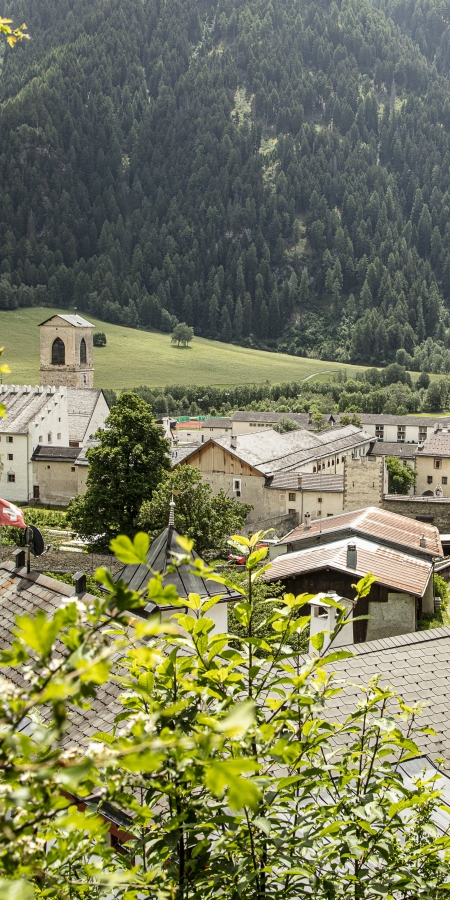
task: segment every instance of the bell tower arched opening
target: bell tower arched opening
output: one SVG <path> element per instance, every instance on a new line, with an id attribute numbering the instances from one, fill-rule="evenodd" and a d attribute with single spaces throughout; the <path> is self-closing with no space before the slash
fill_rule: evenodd
<path id="1" fill-rule="evenodd" d="M 86 364 L 87 360 L 87 358 L 86 343 L 84 338 L 82 338 L 80 344 L 80 364 Z"/>
<path id="2" fill-rule="evenodd" d="M 53 341 L 52 348 L 52 365 L 65 365 L 65 345 L 63 341 L 58 337 Z"/>

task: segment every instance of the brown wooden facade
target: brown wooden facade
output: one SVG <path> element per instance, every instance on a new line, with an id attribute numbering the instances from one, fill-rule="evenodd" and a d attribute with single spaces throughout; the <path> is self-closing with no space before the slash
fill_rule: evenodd
<path id="1" fill-rule="evenodd" d="M 359 576 L 354 573 L 348 573 L 327 567 L 319 570 L 284 578 L 283 583 L 286 590 L 296 596 L 303 593 L 315 594 L 333 591 L 342 597 L 353 600 L 356 592 L 352 586 L 359 580 Z M 354 611 L 354 618 L 368 615 L 369 607 L 369 602 L 388 603 L 388 594 L 397 590 L 376 582 L 371 588 L 369 596 L 360 599 Z M 367 630 L 367 619 L 354 623 L 354 637 L 355 643 L 361 643 L 366 640 Z M 422 606 L 421 599 L 417 599 L 417 614 L 419 619 L 422 613 Z M 310 615 L 310 608 L 308 604 L 302 610 L 302 614 Z"/>
<path id="2" fill-rule="evenodd" d="M 180 462 L 179 465 L 185 464 L 197 467 L 203 473 L 211 473 L 226 474 L 240 476 L 257 476 L 264 479 L 262 473 L 248 464 L 242 461 L 230 451 L 211 441 L 206 444 L 188 457 Z"/>

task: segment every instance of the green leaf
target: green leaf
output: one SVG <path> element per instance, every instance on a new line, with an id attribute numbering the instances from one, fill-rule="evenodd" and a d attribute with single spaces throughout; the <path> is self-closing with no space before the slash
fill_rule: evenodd
<path id="1" fill-rule="evenodd" d="M 235 810 L 248 806 L 253 809 L 257 809 L 261 794 L 254 782 L 242 777 L 243 773 L 252 774 L 257 770 L 257 764 L 252 760 L 245 758 L 232 758 L 225 760 L 213 762 L 205 776 L 205 784 L 215 796 L 222 797 L 226 789 L 228 793 L 228 804 Z"/>
<path id="2" fill-rule="evenodd" d="M 356 590 L 358 598 L 367 596 L 369 593 L 372 585 L 377 582 L 378 579 L 374 576 L 372 572 L 368 572 L 358 583 L 351 585 Z"/>
<path id="3" fill-rule="evenodd" d="M 349 651 L 345 650 L 338 650 L 340 651 L 335 651 L 324 657 L 321 661 L 324 665 L 330 663 L 343 659 L 351 658 L 355 655 Z"/>
<path id="4" fill-rule="evenodd" d="M 247 700 L 235 705 L 224 719 L 218 721 L 216 726 L 218 731 L 223 732 L 234 738 L 239 737 L 246 733 L 253 724 L 255 720 L 255 703 L 251 700 Z"/>
<path id="5" fill-rule="evenodd" d="M 4 879 L 0 879 L 0 900 L 31 900 L 35 897 L 34 886 L 29 882 L 23 879 L 11 881 Z"/>
<path id="6" fill-rule="evenodd" d="M 267 556 L 268 548 L 264 547 L 259 549 L 252 552 L 248 558 L 246 564 L 247 569 L 251 570 L 255 568 L 259 563 L 263 559 Z"/>
<path id="7" fill-rule="evenodd" d="M 324 641 L 325 633 L 322 631 L 310 637 L 310 641 L 313 648 L 318 651 L 322 649 Z"/>
<path id="8" fill-rule="evenodd" d="M 193 540 L 183 536 L 177 536 L 177 542 L 182 549 L 186 554 L 190 554 L 194 546 L 194 542 Z"/>
<path id="9" fill-rule="evenodd" d="M 42 610 L 38 610 L 34 619 L 26 616 L 18 616 L 17 619 L 18 628 L 15 633 L 25 643 L 44 657 L 50 653 L 53 643 L 63 624 L 63 620 L 62 611 L 57 611 L 52 619 L 48 620 L 46 615 Z"/>
<path id="10" fill-rule="evenodd" d="M 118 560 L 126 564 L 146 564 L 146 559 L 150 541 L 149 535 L 144 532 L 138 532 L 134 538 L 133 543 L 126 535 L 121 535 L 113 539 L 110 543 L 110 548 Z"/>

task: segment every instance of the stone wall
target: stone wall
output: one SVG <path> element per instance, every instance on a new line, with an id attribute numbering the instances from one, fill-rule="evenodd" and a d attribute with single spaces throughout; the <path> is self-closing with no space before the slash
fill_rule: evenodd
<path id="1" fill-rule="evenodd" d="M 345 457 L 344 473 L 344 496 L 343 507 L 344 511 L 348 511 L 360 509 L 370 506 L 380 506 L 385 488 L 385 464 L 384 457 L 361 457 L 353 459 L 349 456 Z"/>
<path id="2" fill-rule="evenodd" d="M 376 640 L 401 634 L 416 632 L 416 598 L 411 595 L 403 593 L 389 592 L 387 603 L 378 603 L 369 601 L 369 618 L 367 624 L 367 641 Z"/>
<path id="3" fill-rule="evenodd" d="M 294 528 L 299 524 L 298 512 L 276 516 L 272 515 L 252 518 L 253 511 L 247 519 L 243 528 L 243 533 L 248 535 L 260 530 L 274 529 L 274 531 L 278 537 L 282 537 Z M 269 538 L 275 537 L 275 534 L 271 533 L 266 536 Z"/>
<path id="4" fill-rule="evenodd" d="M 436 526 L 442 533 L 450 534 L 450 499 L 444 499 L 426 498 L 414 496 L 390 495 L 385 495 L 379 505 L 384 509 L 414 519 L 425 521 Z"/>

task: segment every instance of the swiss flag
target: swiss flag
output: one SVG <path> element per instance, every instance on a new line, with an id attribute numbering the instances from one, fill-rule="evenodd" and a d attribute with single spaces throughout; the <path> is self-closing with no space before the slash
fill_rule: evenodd
<path id="1" fill-rule="evenodd" d="M 5 500 L 0 498 L 0 526 L 11 526 L 25 529 L 27 527 L 24 518 L 22 510 L 13 504 Z"/>

